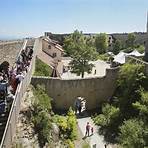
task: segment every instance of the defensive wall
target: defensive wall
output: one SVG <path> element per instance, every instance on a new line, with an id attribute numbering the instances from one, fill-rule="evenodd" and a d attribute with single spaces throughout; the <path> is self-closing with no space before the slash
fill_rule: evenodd
<path id="1" fill-rule="evenodd" d="M 55 106 L 56 109 L 66 110 L 69 109 L 70 106 L 74 106 L 75 99 L 79 96 L 84 97 L 86 100 L 86 108 L 89 110 L 97 108 L 99 105 L 99 103 L 103 102 L 109 99 L 110 99 L 113 94 L 116 87 L 116 80 L 119 68 L 117 66 L 116 68 L 106 69 L 106 75 L 102 77 L 98 77 L 79 79 L 65 79 L 45 77 L 32 77 L 31 83 L 35 86 L 39 84 L 41 85 L 45 85 L 45 87 L 49 96 L 53 98 L 53 102 Z"/>
<path id="2" fill-rule="evenodd" d="M 35 40 L 34 46 L 33 48 L 34 52 L 33 57 L 31 61 L 30 66 L 26 75 L 25 76 L 25 77 L 18 86 L 16 91 L 15 95 L 10 111 L 7 121 L 5 129 L 3 135 L 0 145 L 0 148 L 11 148 L 14 141 L 15 141 L 16 133 L 16 127 L 20 110 L 20 106 L 22 101 L 22 99 L 31 80 L 32 74 L 34 70 L 35 65 L 35 61 L 37 49 L 41 48 L 40 45 L 40 40 L 39 38 Z M 25 49 L 25 45 L 23 48 Z"/>

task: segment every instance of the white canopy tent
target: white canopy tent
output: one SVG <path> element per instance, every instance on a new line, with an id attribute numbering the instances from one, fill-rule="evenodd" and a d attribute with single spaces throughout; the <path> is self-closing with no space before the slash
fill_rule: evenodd
<path id="1" fill-rule="evenodd" d="M 144 52 L 143 54 L 139 53 L 136 49 L 134 50 L 130 53 L 126 54 L 132 56 L 140 57 L 144 56 Z"/>
<path id="2" fill-rule="evenodd" d="M 131 56 L 140 57 L 144 56 L 144 52 L 143 54 L 139 53 L 136 49 L 131 52 L 129 53 L 122 52 L 124 51 L 118 52 L 120 53 L 114 56 L 114 60 L 112 61 L 117 62 L 121 64 L 124 64 L 125 62 L 126 56 Z"/>
<path id="3" fill-rule="evenodd" d="M 128 53 L 124 53 L 122 50 L 120 53 L 114 56 L 114 60 L 112 61 L 117 62 L 121 64 L 124 64 L 125 62 L 125 57 L 127 54 Z"/>

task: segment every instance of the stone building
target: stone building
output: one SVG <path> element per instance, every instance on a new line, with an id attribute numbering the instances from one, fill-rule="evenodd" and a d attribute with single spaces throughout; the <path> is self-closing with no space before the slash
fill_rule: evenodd
<path id="1" fill-rule="evenodd" d="M 43 52 L 44 52 L 49 55 L 56 60 L 61 61 L 64 51 L 62 48 L 62 46 L 57 43 L 57 42 L 46 37 L 42 37 L 42 48 Z"/>

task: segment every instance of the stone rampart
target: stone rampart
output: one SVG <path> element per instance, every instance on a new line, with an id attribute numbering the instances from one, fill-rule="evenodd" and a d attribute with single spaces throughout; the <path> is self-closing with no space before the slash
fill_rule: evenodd
<path id="1" fill-rule="evenodd" d="M 110 99 L 113 94 L 116 87 L 116 80 L 119 68 L 117 67 L 118 68 L 107 69 L 106 71 L 106 75 L 102 77 L 87 78 L 81 79 L 70 79 L 66 80 L 58 78 L 40 77 L 32 77 L 31 83 L 35 86 L 38 84 L 42 85 L 43 84 L 44 84 L 46 89 L 49 96 L 53 98 L 55 106 L 58 109 L 67 109 L 71 106 L 74 106 L 74 103 L 77 96 L 80 96 L 85 98 L 86 100 L 86 107 L 88 110 L 97 108 L 99 105 L 99 103 L 103 102 L 109 99 Z"/>

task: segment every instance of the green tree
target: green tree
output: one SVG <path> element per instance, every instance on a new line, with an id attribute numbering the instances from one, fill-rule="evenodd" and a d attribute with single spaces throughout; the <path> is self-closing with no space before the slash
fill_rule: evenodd
<path id="1" fill-rule="evenodd" d="M 144 53 L 145 49 L 144 45 L 139 45 L 139 47 L 138 45 L 136 49 L 138 50 L 139 51 L 137 52 Z"/>
<path id="2" fill-rule="evenodd" d="M 76 31 L 65 39 L 64 44 L 64 48 L 67 54 L 71 56 L 73 60 L 70 62 L 71 70 L 72 73 L 76 73 L 77 75 L 81 75 L 83 79 L 85 71 L 86 72 L 89 73 L 91 72 L 94 65 L 89 62 L 92 61 L 96 60 L 96 55 L 95 48 L 89 45 L 84 38 L 84 35 L 80 32 L 76 30 Z"/>
<path id="3" fill-rule="evenodd" d="M 118 54 L 122 48 L 122 44 L 120 40 L 116 40 L 114 44 L 113 42 L 113 47 L 112 51 L 114 54 Z"/>
<path id="4" fill-rule="evenodd" d="M 144 131 L 144 123 L 141 121 L 134 119 L 129 119 L 131 120 L 124 121 L 124 123 L 120 128 L 119 140 L 121 145 L 125 148 L 144 148 L 145 144 L 144 137 L 144 133 L 143 135 Z"/>
<path id="5" fill-rule="evenodd" d="M 123 117 L 123 118 L 127 118 L 127 119 L 131 117 L 131 116 L 135 116 L 137 113 L 135 109 L 133 108 L 132 103 L 136 102 L 140 97 L 140 95 L 139 91 L 138 91 L 143 84 L 144 80 L 145 81 L 144 68 L 142 65 L 138 64 L 132 64 L 128 63 L 124 65 L 123 65 L 119 72 L 119 74 L 117 84 L 117 88 L 115 94 L 116 98 L 118 98 L 117 100 L 119 108 L 120 108 L 121 113 Z"/>
<path id="6" fill-rule="evenodd" d="M 142 120 L 148 123 L 148 91 L 144 91 L 144 89 L 141 89 L 140 92 L 141 96 L 140 100 L 139 100 L 134 103 L 133 104 L 134 108 L 136 108 L 139 112 L 139 114 L 140 118 L 144 119 Z"/>
<path id="7" fill-rule="evenodd" d="M 132 48 L 132 50 L 135 46 L 136 35 L 133 33 L 129 33 L 128 36 L 128 38 L 126 42 L 126 47 L 128 48 Z"/>
<path id="8" fill-rule="evenodd" d="M 102 108 L 102 114 L 100 114 L 95 118 L 94 119 L 95 123 L 102 126 L 106 126 L 106 127 L 114 121 L 114 119 L 118 117 L 119 115 L 119 108 L 117 108 L 109 104 L 105 104 Z"/>
<path id="9" fill-rule="evenodd" d="M 101 54 L 105 53 L 107 49 L 108 45 L 108 39 L 106 34 L 105 33 L 101 33 L 97 35 L 95 39 L 95 45 L 98 53 Z"/>

